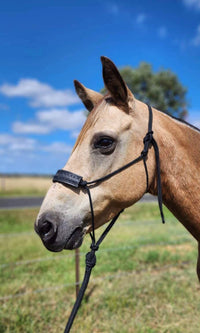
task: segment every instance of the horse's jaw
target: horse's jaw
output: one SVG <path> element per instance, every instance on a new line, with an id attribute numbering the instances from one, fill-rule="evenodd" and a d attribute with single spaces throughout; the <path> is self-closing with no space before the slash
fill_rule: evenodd
<path id="1" fill-rule="evenodd" d="M 65 249 L 67 250 L 71 250 L 79 248 L 82 244 L 84 237 L 86 233 L 86 228 L 78 227 L 77 227 L 68 238 L 66 241 L 64 248 Z"/>

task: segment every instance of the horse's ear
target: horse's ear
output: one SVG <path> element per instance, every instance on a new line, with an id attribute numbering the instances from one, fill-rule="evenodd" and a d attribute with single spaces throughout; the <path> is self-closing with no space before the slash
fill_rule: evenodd
<path id="1" fill-rule="evenodd" d="M 82 84 L 79 81 L 75 80 L 74 79 L 74 83 L 76 91 L 78 95 L 89 112 L 90 111 L 91 111 L 97 103 L 101 100 L 102 100 L 103 97 L 104 96 L 99 93 L 87 88 Z"/>
<path id="2" fill-rule="evenodd" d="M 116 103 L 126 106 L 128 106 L 129 99 L 133 99 L 133 96 L 131 92 L 122 78 L 116 66 L 115 65 L 109 58 L 102 56 L 101 59 L 103 67 L 103 77 L 105 85 L 107 89 L 111 94 Z"/>

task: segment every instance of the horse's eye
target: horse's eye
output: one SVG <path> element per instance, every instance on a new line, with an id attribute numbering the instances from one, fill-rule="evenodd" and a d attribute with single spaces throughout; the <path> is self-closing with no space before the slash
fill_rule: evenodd
<path id="1" fill-rule="evenodd" d="M 105 138 L 101 138 L 96 142 L 94 144 L 95 148 L 106 148 L 112 145 L 112 144 L 114 140 L 112 138 L 104 137 Z"/>
<path id="2" fill-rule="evenodd" d="M 115 140 L 113 138 L 109 137 L 105 137 L 107 136 L 103 137 L 97 138 L 96 139 L 94 143 L 94 147 L 95 149 L 99 149 L 99 151 L 103 154 L 110 154 L 114 151 L 115 147 Z"/>

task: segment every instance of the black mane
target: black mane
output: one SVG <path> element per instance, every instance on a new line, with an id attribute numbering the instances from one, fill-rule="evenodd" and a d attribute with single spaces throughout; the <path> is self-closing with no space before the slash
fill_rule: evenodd
<path id="1" fill-rule="evenodd" d="M 178 118 L 174 116 L 170 115 L 167 113 L 163 111 L 158 110 L 161 112 L 178 121 L 183 122 L 181 123 L 185 124 L 190 127 L 198 131 L 199 133 L 200 131 L 200 129 L 184 120 L 180 118 Z"/>

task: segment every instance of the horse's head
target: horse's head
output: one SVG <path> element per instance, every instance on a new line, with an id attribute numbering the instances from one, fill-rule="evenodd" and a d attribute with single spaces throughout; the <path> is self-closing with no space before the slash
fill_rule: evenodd
<path id="1" fill-rule="evenodd" d="M 86 88 L 76 80 L 75 85 L 77 93 L 90 113 L 80 133 L 69 160 L 63 169 L 78 174 L 88 181 L 102 177 L 122 166 L 140 155 L 143 148 L 143 139 L 148 129 L 148 111 L 146 105 L 136 100 L 124 82 L 116 67 L 108 58 L 102 57 L 104 83 L 109 93 L 105 96 Z M 73 249 L 81 246 L 84 235 L 91 229 L 91 212 L 88 197 L 85 190 L 67 187 L 59 183 L 53 183 L 45 197 L 35 224 L 35 228 L 48 250 L 59 251 L 63 249 Z M 122 209 L 131 205 L 140 199 L 146 191 L 146 179 L 144 167 L 142 161 L 103 182 L 90 188 L 93 204 L 96 228 L 108 221 Z M 150 182 L 152 181 L 154 160 L 153 155 L 149 153 L 147 162 Z"/>

